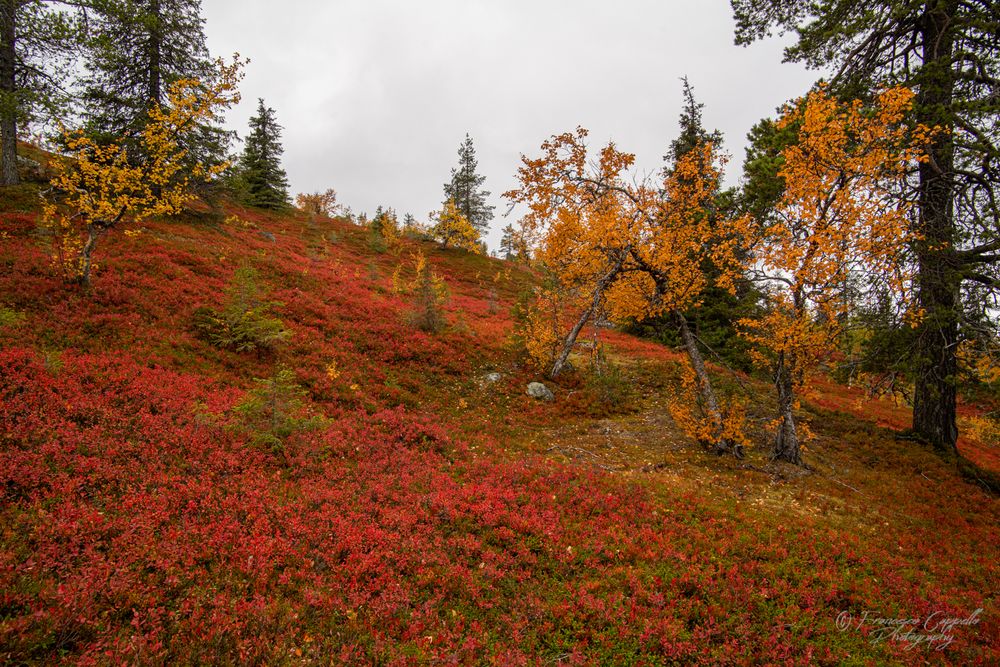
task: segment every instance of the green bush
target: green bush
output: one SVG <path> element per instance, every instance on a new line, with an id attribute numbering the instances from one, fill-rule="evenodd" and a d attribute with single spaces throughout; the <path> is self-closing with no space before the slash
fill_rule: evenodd
<path id="1" fill-rule="evenodd" d="M 234 350 L 238 352 L 264 352 L 272 350 L 277 344 L 286 340 L 290 335 L 280 320 L 270 314 L 271 309 L 282 304 L 265 300 L 265 294 L 260 286 L 257 272 L 252 267 L 244 267 L 237 270 L 231 283 L 226 292 L 226 304 L 221 312 L 207 307 L 197 308 L 193 315 L 193 326 L 198 336 L 219 348 Z"/>
<path id="2" fill-rule="evenodd" d="M 24 318 L 23 314 L 15 310 L 5 307 L 0 306 L 0 327 L 13 326 L 21 322 Z"/>
<path id="3" fill-rule="evenodd" d="M 275 452 L 282 452 L 289 437 L 296 433 L 319 428 L 326 422 L 322 417 L 310 415 L 302 399 L 308 392 L 297 383 L 294 372 L 286 368 L 279 368 L 271 378 L 255 379 L 255 386 L 233 410 L 239 418 L 236 429 L 251 434 L 255 445 L 268 448 Z"/>

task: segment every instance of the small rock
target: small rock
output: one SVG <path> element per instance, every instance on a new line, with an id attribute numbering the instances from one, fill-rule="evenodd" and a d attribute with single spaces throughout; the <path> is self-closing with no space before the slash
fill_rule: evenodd
<path id="1" fill-rule="evenodd" d="M 538 382 L 531 382 L 527 388 L 527 394 L 539 400 L 550 402 L 555 400 L 555 394 L 545 385 Z"/>
<path id="2" fill-rule="evenodd" d="M 266 231 L 259 231 L 259 235 L 264 239 L 271 242 L 275 242 L 275 237 L 273 233 Z"/>
<path id="3" fill-rule="evenodd" d="M 494 384 L 498 382 L 502 379 L 502 374 L 498 372 L 493 372 L 488 374 L 483 377 L 483 381 L 488 384 Z"/>
<path id="4" fill-rule="evenodd" d="M 17 159 L 17 166 L 22 179 L 29 181 L 40 182 L 47 181 L 44 165 L 35 160 L 18 154 Z"/>

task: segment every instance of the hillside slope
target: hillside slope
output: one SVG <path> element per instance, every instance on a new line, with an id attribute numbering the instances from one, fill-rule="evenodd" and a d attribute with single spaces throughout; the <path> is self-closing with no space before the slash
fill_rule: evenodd
<path id="1" fill-rule="evenodd" d="M 65 286 L 50 266 L 33 212 L 0 214 L 0 660 L 14 664 L 301 664 L 310 662 L 360 664 L 996 664 L 999 658 L 1000 504 L 924 449 L 891 437 L 891 406 L 861 405 L 861 415 L 846 414 L 860 397 L 832 386 L 811 407 L 818 438 L 807 455 L 813 471 L 770 465 L 760 447 L 744 463 L 706 455 L 676 432 L 664 410 L 676 370 L 671 351 L 612 332 L 606 336 L 635 391 L 627 414 L 601 417 L 593 396 L 571 376 L 551 406 L 523 395 L 529 373 L 511 364 L 505 348 L 512 304 L 531 277 L 503 263 L 408 240 L 396 252 L 374 253 L 365 232 L 348 224 L 234 209 L 222 217 L 205 211 L 105 239 L 92 292 Z M 271 355 L 218 350 L 194 334 L 193 314 L 200 306 L 219 308 L 236 269 L 254 266 L 292 337 Z M 261 445 L 235 408 L 282 366 L 305 391 L 302 428 L 277 447 Z M 425 251 L 451 291 L 447 331 L 430 336 L 409 323 L 413 298 L 393 293 L 393 273 L 418 249 Z M 889 637 L 877 618 L 921 620 L 911 637 Z M 968 624 L 941 628 L 944 618 L 969 619 Z M 492 370 L 503 374 L 495 385 L 482 380 Z"/>

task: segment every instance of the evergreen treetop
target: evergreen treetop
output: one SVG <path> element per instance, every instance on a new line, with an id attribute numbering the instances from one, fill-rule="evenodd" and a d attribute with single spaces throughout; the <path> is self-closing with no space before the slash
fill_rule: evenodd
<path id="1" fill-rule="evenodd" d="M 500 257 L 506 260 L 513 260 L 518 254 L 516 231 L 511 223 L 504 227 L 500 245 Z"/>
<path id="2" fill-rule="evenodd" d="M 452 169 L 450 182 L 444 184 L 445 203 L 452 200 L 460 213 L 466 218 L 481 235 L 486 233 L 493 218 L 494 206 L 488 205 L 487 200 L 491 193 L 481 189 L 486 179 L 477 173 L 478 164 L 472 139 L 467 133 L 465 139 L 458 151 L 459 166 Z"/>
<path id="3" fill-rule="evenodd" d="M 666 163 L 665 173 L 669 174 L 678 160 L 705 143 L 711 143 L 716 149 L 721 148 L 723 138 L 720 130 L 707 131 L 703 124 L 703 117 L 704 103 L 697 102 L 694 96 L 694 89 L 686 76 L 682 78 L 684 104 L 679 121 L 680 131 L 679 135 L 673 140 L 667 153 L 663 158 Z"/>
<path id="4" fill-rule="evenodd" d="M 257 114 L 249 121 L 250 131 L 245 141 L 244 148 L 239 164 L 240 179 L 245 201 L 250 205 L 262 208 L 281 209 L 289 206 L 288 182 L 286 173 L 281 164 L 283 149 L 281 142 L 281 132 L 283 128 L 277 123 L 274 109 L 265 105 L 264 100 L 260 97 Z"/>
<path id="5" fill-rule="evenodd" d="M 82 101 L 89 134 L 98 140 L 127 143 L 141 132 L 149 122 L 149 109 L 164 102 L 169 86 L 180 79 L 193 78 L 209 85 L 216 70 L 207 48 L 200 0 L 90 0 L 93 9 Z M 189 137 L 185 146 L 193 163 L 219 164 L 225 161 L 233 134 L 220 129 L 221 118 L 215 118 L 211 123 L 202 123 Z"/>

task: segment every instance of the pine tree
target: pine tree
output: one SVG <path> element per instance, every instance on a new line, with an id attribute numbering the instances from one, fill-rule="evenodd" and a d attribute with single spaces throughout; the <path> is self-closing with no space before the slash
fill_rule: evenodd
<path id="1" fill-rule="evenodd" d="M 263 99 L 259 99 L 257 115 L 250 119 L 250 132 L 245 141 L 243 154 L 240 159 L 239 170 L 244 199 L 249 205 L 269 209 L 283 209 L 289 204 L 287 175 L 281 165 L 282 146 L 280 141 L 282 128 L 277 122 L 274 109 L 266 106 Z"/>
<path id="2" fill-rule="evenodd" d="M 459 211 L 472 225 L 482 235 L 488 232 L 495 207 L 487 204 L 487 199 L 491 193 L 481 189 L 486 178 L 476 173 L 478 165 L 472 140 L 467 133 L 465 139 L 458 151 L 459 159 L 459 168 L 452 169 L 450 182 L 444 185 L 445 202 L 453 200 Z"/>
<path id="3" fill-rule="evenodd" d="M 78 22 L 78 12 L 60 2 L 37 0 L 0 0 L 0 138 L 0 185 L 16 185 L 19 181 L 17 166 L 17 139 L 19 127 L 32 122 L 62 115 L 68 107 L 65 79 L 72 69 L 67 61 L 81 49 L 82 37 Z"/>
<path id="4" fill-rule="evenodd" d="M 152 107 L 163 103 L 169 86 L 180 79 L 193 78 L 210 85 L 215 69 L 207 48 L 200 0 L 91 0 L 95 8 L 83 98 L 89 134 L 99 141 L 129 142 L 137 137 L 149 122 L 148 112 Z M 233 134 L 220 129 L 220 117 L 201 124 L 188 138 L 184 147 L 188 152 L 191 164 L 219 164 L 225 161 Z"/>
<path id="5" fill-rule="evenodd" d="M 503 230 L 503 234 L 500 245 L 500 257 L 508 261 L 512 260 L 518 256 L 518 244 L 515 230 L 512 224 L 508 224 Z"/>

